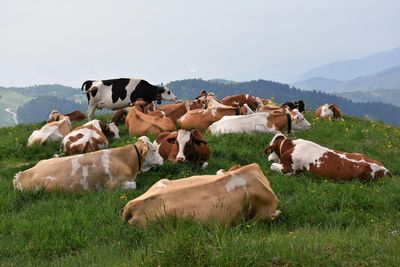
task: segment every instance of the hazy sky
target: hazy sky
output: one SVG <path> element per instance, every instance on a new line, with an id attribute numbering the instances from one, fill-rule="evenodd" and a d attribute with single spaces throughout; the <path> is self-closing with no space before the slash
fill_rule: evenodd
<path id="1" fill-rule="evenodd" d="M 400 0 L 262 0 L 258 1 L 210 0 L 193 1 L 187 0 L 134 1 L 44 0 L 1 0 L 0 33 L 0 86 L 18 86 L 49 83 L 57 83 L 78 87 L 87 79 L 102 79 L 122 77 L 140 77 L 154 83 L 186 78 L 224 78 L 240 80 L 258 78 L 283 80 L 318 65 L 338 60 L 359 57 L 400 46 Z"/>

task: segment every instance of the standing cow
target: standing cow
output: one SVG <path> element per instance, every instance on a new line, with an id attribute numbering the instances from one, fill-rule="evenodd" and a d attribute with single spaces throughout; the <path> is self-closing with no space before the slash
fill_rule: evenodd
<path id="1" fill-rule="evenodd" d="M 176 100 L 176 96 L 166 87 L 161 87 L 153 85 L 142 79 L 120 78 L 121 79 L 99 80 L 93 81 L 91 80 L 85 81 L 82 86 L 82 92 L 85 88 L 89 106 L 88 111 L 88 120 L 92 120 L 96 109 L 108 108 L 113 110 L 128 107 L 130 103 L 134 103 L 137 99 L 141 98 L 149 103 L 156 100 L 160 104 L 162 99 L 165 100 L 172 101 Z"/>

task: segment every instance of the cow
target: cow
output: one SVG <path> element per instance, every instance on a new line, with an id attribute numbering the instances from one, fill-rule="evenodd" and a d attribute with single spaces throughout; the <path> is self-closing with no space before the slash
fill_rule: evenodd
<path id="1" fill-rule="evenodd" d="M 156 135 L 162 132 L 175 131 L 176 127 L 172 119 L 153 116 L 145 114 L 133 106 L 128 113 L 125 120 L 125 126 L 127 127 L 129 134 L 134 135 L 147 135 L 152 134 Z"/>
<path id="2" fill-rule="evenodd" d="M 286 113 L 290 113 L 290 109 L 287 107 L 276 107 L 266 106 L 262 106 L 257 109 L 257 112 L 265 112 L 273 114 Z"/>
<path id="3" fill-rule="evenodd" d="M 30 146 L 34 144 L 43 144 L 44 142 L 51 141 L 60 142 L 72 129 L 71 123 L 69 117 L 65 116 L 63 119 L 45 124 L 40 130 L 36 130 L 32 133 L 28 139 L 27 147 L 28 146 Z"/>
<path id="4" fill-rule="evenodd" d="M 172 101 L 176 100 L 176 96 L 166 87 L 155 86 L 142 79 L 124 78 L 119 79 L 101 80 L 94 81 L 90 80 L 84 82 L 81 88 L 87 96 L 89 106 L 88 111 L 88 119 L 91 120 L 96 109 L 108 108 L 114 110 L 128 107 L 130 103 L 134 103 L 137 99 L 141 98 L 145 101 L 149 103 L 156 100 L 160 104 L 162 99 L 165 100 Z"/>
<path id="5" fill-rule="evenodd" d="M 269 182 L 263 173 L 258 164 L 254 163 L 223 174 L 195 176 L 174 180 L 163 179 L 158 181 L 143 194 L 127 203 L 124 208 L 122 214 L 123 219 L 128 223 L 145 227 L 152 221 L 170 216 L 177 217 L 190 218 L 202 222 L 215 222 L 224 225 L 232 225 L 243 219 L 247 220 L 254 218 L 262 220 L 276 218 L 281 213 L 278 209 L 278 199 L 272 189 Z"/>
<path id="6" fill-rule="evenodd" d="M 187 129 L 196 129 L 204 130 L 208 128 L 211 124 L 219 120 L 223 117 L 226 116 L 246 114 L 253 111 L 249 108 L 246 104 L 240 108 L 230 107 L 226 108 L 218 107 L 209 108 L 205 109 L 191 110 L 177 120 L 178 125 L 182 128 Z"/>
<path id="7" fill-rule="evenodd" d="M 316 109 L 315 116 L 318 118 L 326 118 L 337 119 L 341 118 L 341 113 L 337 105 L 335 104 L 325 104 L 320 106 Z"/>
<path id="8" fill-rule="evenodd" d="M 296 109 L 298 109 L 302 114 L 305 110 L 305 105 L 303 100 L 297 100 L 299 101 L 291 102 L 286 102 L 280 106 L 283 107 L 289 107 L 291 110 Z"/>
<path id="9" fill-rule="evenodd" d="M 268 147 L 265 148 L 264 152 L 269 155 L 268 160 L 275 162 L 270 166 L 271 170 L 280 172 L 287 175 L 291 175 L 300 172 L 305 171 L 317 176 L 329 179 L 335 181 L 349 181 L 354 179 L 365 180 L 376 180 L 384 176 L 391 176 L 389 170 L 385 168 L 383 164 L 375 160 L 373 160 L 362 154 L 356 153 L 348 153 L 329 149 L 307 140 L 300 139 L 294 140 L 288 139 L 282 134 L 277 134 L 272 139 Z"/>
<path id="10" fill-rule="evenodd" d="M 58 190 L 68 192 L 77 193 L 104 190 L 113 190 L 120 187 L 125 190 L 136 189 L 135 179 L 139 172 L 144 172 L 155 166 L 163 165 L 163 160 L 158 151 L 159 147 L 155 142 L 153 143 L 145 136 L 141 136 L 135 144 L 131 144 L 121 147 L 101 150 L 85 154 L 41 160 L 33 167 L 15 175 L 13 181 L 13 186 L 15 190 L 37 190 L 42 188 L 48 191 Z"/>
<path id="11" fill-rule="evenodd" d="M 176 132 L 167 132 L 161 133 L 157 136 L 156 140 L 160 147 L 160 155 L 166 160 L 177 162 L 191 161 L 200 163 L 203 168 L 207 167 L 210 154 L 209 148 L 207 143 L 200 131 L 196 129 L 191 131 L 185 129 L 181 129 Z"/>
<path id="12" fill-rule="evenodd" d="M 191 110 L 198 109 L 202 108 L 201 104 L 199 104 L 199 101 L 191 101 L 187 100 L 182 102 L 173 104 L 167 104 L 159 106 L 156 110 L 149 113 L 147 114 L 154 116 L 166 117 L 170 118 L 175 122 L 188 111 Z"/>
<path id="13" fill-rule="evenodd" d="M 76 128 L 63 138 L 62 143 L 62 148 L 66 155 L 79 154 L 91 152 L 107 148 L 109 143 L 106 135 L 115 138 L 119 138 L 119 131 L 115 124 L 111 123 L 108 125 L 101 121 L 96 119 Z"/>
<path id="14" fill-rule="evenodd" d="M 311 125 L 297 109 L 295 109 L 289 113 L 282 113 L 272 114 L 264 112 L 256 113 L 247 115 L 231 116 L 226 116 L 210 125 L 208 129 L 209 132 L 214 135 L 218 135 L 230 133 L 255 133 L 259 132 L 264 133 L 282 133 L 286 130 L 289 134 L 293 130 L 304 130 L 309 129 Z"/>
<path id="15" fill-rule="evenodd" d="M 198 96 L 194 98 L 196 99 L 194 100 L 197 100 L 201 98 L 205 98 L 207 95 L 208 94 L 206 90 L 202 90 Z"/>
<path id="16" fill-rule="evenodd" d="M 70 121 L 81 121 L 85 119 L 86 117 L 86 115 L 79 110 L 76 110 L 70 113 L 66 114 L 60 114 L 57 110 L 53 110 L 50 114 L 47 121 L 49 124 L 49 122 L 58 121 L 66 117 L 69 117 Z"/>
<path id="17" fill-rule="evenodd" d="M 228 106 L 232 106 L 239 107 L 244 105 L 245 104 L 246 104 L 255 112 L 262 102 L 261 102 L 254 97 L 249 95 L 250 94 L 238 94 L 236 95 L 228 96 L 223 98 L 221 101 L 221 103 Z"/>

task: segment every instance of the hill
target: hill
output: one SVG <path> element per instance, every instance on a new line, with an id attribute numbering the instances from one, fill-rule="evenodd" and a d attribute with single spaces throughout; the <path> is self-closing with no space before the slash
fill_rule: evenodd
<path id="1" fill-rule="evenodd" d="M 394 89 L 388 90 L 382 89 L 384 90 L 363 91 L 345 92 L 337 93 L 338 96 L 341 96 L 350 100 L 354 102 L 367 102 L 372 100 L 390 104 L 397 106 L 400 106 L 400 90 L 398 89 Z"/>
<path id="2" fill-rule="evenodd" d="M 342 121 L 316 120 L 311 113 L 305 115 L 312 124 L 312 130 L 295 133 L 293 137 L 311 140 L 334 149 L 361 152 L 384 163 L 391 171 L 394 176 L 377 182 L 363 183 L 355 181 L 348 183 L 333 183 L 307 175 L 285 176 L 269 170 L 270 165 L 262 151 L 272 138 L 271 134 L 232 134 L 217 138 L 204 133 L 212 152 L 208 169 L 204 170 L 191 164 L 178 164 L 166 163 L 160 167 L 139 175 L 137 179 L 138 190 L 127 192 L 120 191 L 77 194 L 48 193 L 41 191 L 30 193 L 15 192 L 12 188 L 12 179 L 15 173 L 33 166 L 40 160 L 52 157 L 59 149 L 59 145 L 52 143 L 41 146 L 26 147 L 27 139 L 34 129 L 38 129 L 44 123 L 23 125 L 11 128 L 0 128 L 0 153 L 0 266 L 77 266 L 241 266 L 336 266 L 341 265 L 358 266 L 362 265 L 397 266 L 400 259 L 398 248 L 400 244 L 400 166 L 397 161 L 400 156 L 400 129 L 377 122 L 347 117 Z M 220 168 L 226 169 L 237 163 L 244 165 L 254 162 L 260 165 L 280 201 L 279 207 L 282 212 L 280 218 L 272 221 L 241 221 L 238 225 L 225 227 L 212 224 L 202 224 L 189 220 L 166 219 L 158 222 L 145 229 L 128 225 L 122 221 L 120 211 L 128 201 L 143 193 L 158 180 L 164 178 L 173 179 L 202 174 L 213 174 Z M 111 141 L 111 146 L 116 147 L 135 142 L 136 138 L 127 135 L 127 130 L 120 126 L 121 139 Z"/>
<path id="3" fill-rule="evenodd" d="M 392 89 L 398 90 L 400 93 L 400 65 L 392 68 L 387 69 L 378 73 L 363 76 L 347 81 L 342 81 L 324 78 L 314 78 L 300 82 L 294 83 L 294 86 L 304 90 L 319 90 L 325 92 L 331 93 L 344 92 L 367 91 L 372 91 Z"/>
<path id="4" fill-rule="evenodd" d="M 296 81 L 300 81 L 305 80 L 312 78 L 319 77 L 340 80 L 344 81 L 353 79 L 357 77 L 371 74 L 379 72 L 392 67 L 400 65 L 400 47 L 394 49 L 374 54 L 358 59 L 354 59 L 334 62 L 329 64 L 314 68 L 295 78 Z"/>
<path id="5" fill-rule="evenodd" d="M 304 91 L 289 86 L 289 85 L 276 82 L 262 80 L 246 82 L 240 82 L 227 84 L 211 82 L 199 79 L 189 79 L 187 80 L 175 81 L 166 85 L 181 99 L 190 99 L 195 95 L 197 96 L 202 89 L 215 93 L 218 98 L 233 94 L 246 93 L 264 98 L 274 98 L 278 103 L 282 103 L 289 101 L 301 99 L 305 101 L 307 108 L 314 110 L 317 106 L 327 103 L 334 103 L 338 104 L 342 111 L 346 114 L 352 115 L 363 118 L 364 117 L 372 118 L 396 125 L 400 125 L 400 108 L 389 104 L 379 103 L 355 103 L 342 97 L 328 94 L 318 91 Z"/>
<path id="6" fill-rule="evenodd" d="M 22 106 L 18 108 L 17 112 L 18 118 L 20 123 L 29 123 L 47 120 L 48 116 L 52 110 L 57 110 L 62 113 L 68 113 L 77 109 L 85 111 L 87 108 L 87 104 L 82 104 L 71 101 L 66 99 L 53 96 L 39 96 Z"/>

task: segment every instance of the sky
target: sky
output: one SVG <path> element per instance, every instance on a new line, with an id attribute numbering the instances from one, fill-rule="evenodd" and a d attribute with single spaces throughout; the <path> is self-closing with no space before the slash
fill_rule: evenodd
<path id="1" fill-rule="evenodd" d="M 83 81 L 90 79 L 104 79 L 124 77 L 144 78 L 152 83 L 157 83 L 189 78 L 209 79 L 218 78 L 237 80 L 264 79 L 285 81 L 314 67 L 339 60 L 362 57 L 370 54 L 395 48 L 400 46 L 400 0 L 251 0 L 247 1 L 225 0 L 204 0 L 200 1 L 182 0 L 116 0 L 112 1 L 90 0 L 34 0 L 0 0 L 1 11 L 0 22 L 0 86 L 25 86 L 39 84 L 61 84 L 80 88 Z"/>

